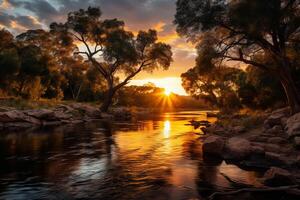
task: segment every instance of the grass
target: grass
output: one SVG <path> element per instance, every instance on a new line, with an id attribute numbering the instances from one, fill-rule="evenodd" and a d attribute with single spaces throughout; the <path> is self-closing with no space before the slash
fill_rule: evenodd
<path id="1" fill-rule="evenodd" d="M 258 127 L 262 125 L 265 119 L 265 117 L 264 112 L 259 111 L 255 111 L 247 109 L 248 110 L 243 109 L 245 110 L 236 111 L 238 112 L 236 114 L 224 115 L 221 114 L 220 118 L 218 119 L 217 124 L 221 125 L 225 127 L 229 127 L 242 126 L 248 129 L 253 129 Z"/>
<path id="2" fill-rule="evenodd" d="M 71 101 L 67 101 L 51 100 L 47 99 L 33 100 L 27 100 L 19 98 L 11 97 L 9 98 L 0 98 L 0 107 L 5 108 L 12 108 L 20 110 L 31 109 L 39 109 L 52 108 L 60 104 L 66 104 L 64 105 L 70 104 L 75 102 Z"/>

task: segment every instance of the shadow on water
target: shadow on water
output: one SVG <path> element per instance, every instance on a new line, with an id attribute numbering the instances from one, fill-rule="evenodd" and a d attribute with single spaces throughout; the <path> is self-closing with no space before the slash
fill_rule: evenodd
<path id="1" fill-rule="evenodd" d="M 235 166 L 226 164 L 215 159 L 202 160 L 202 141 L 199 135 L 199 130 L 195 130 L 189 126 L 185 126 L 188 120 L 194 119 L 207 120 L 205 113 L 193 111 L 189 112 L 180 112 L 166 113 L 140 118 L 137 121 L 122 123 L 100 121 L 91 123 L 42 129 L 26 132 L 10 132 L 0 133 L 0 199 L 144 199 L 201 199 L 217 189 L 231 187 L 220 173 L 224 173 L 237 180 L 251 184 L 256 184 L 255 178 L 260 174 L 242 170 Z"/>

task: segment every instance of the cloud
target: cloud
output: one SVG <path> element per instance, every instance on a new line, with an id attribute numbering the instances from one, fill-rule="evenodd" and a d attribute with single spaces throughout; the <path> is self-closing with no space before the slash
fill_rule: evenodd
<path id="1" fill-rule="evenodd" d="M 9 29 L 15 33 L 19 33 L 28 29 L 36 29 L 41 28 L 41 25 L 35 17 L 29 16 L 16 16 L 7 14 L 0 11 L 0 25 L 2 28 L 6 28 Z"/>

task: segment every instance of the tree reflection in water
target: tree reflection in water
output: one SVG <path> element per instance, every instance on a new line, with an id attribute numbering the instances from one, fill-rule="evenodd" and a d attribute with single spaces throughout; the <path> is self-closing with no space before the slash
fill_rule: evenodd
<path id="1" fill-rule="evenodd" d="M 218 189 L 216 185 L 223 187 L 230 187 L 219 172 L 228 174 L 245 182 L 253 183 L 253 178 L 257 174 L 244 171 L 236 167 L 223 163 L 203 161 L 201 149 L 202 141 L 196 130 L 189 126 L 184 125 L 191 119 L 206 119 L 206 115 L 200 112 L 176 112 L 174 113 L 162 114 L 141 119 L 137 121 L 118 123 L 101 121 L 79 125 L 33 130 L 21 133 L 7 132 L 0 134 L 0 163 L 5 163 L 0 165 L 0 199 L 40 199 L 44 198 L 61 199 L 80 199 L 84 198 L 95 199 L 181 199 L 198 198 L 206 194 L 207 188 Z"/>

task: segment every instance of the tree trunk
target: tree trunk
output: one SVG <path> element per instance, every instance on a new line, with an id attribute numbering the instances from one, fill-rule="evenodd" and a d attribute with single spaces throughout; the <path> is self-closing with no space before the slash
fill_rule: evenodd
<path id="1" fill-rule="evenodd" d="M 298 89 L 293 79 L 290 71 L 288 67 L 281 68 L 279 75 L 280 81 L 283 87 L 287 98 L 288 104 L 291 110 L 291 114 L 296 114 L 294 113 L 300 112 L 300 94 Z"/>
<path id="2" fill-rule="evenodd" d="M 107 112 L 112 103 L 113 97 L 115 93 L 115 89 L 113 87 L 109 87 L 107 91 L 106 90 L 104 100 L 100 108 L 101 112 Z"/>

